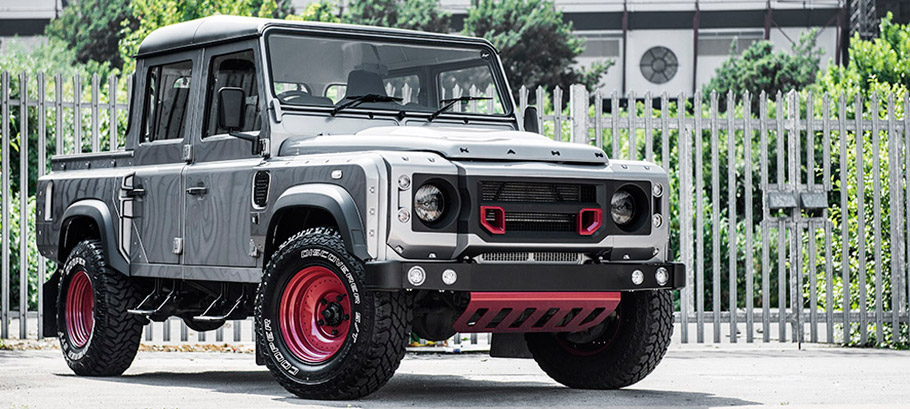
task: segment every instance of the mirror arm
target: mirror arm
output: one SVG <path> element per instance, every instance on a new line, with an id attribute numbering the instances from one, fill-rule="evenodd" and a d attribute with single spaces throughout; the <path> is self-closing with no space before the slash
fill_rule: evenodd
<path id="1" fill-rule="evenodd" d="M 254 134 L 242 132 L 234 131 L 230 131 L 227 133 L 231 136 L 248 141 L 255 143 L 259 140 L 259 133 Z"/>
<path id="2" fill-rule="evenodd" d="M 252 145 L 251 150 L 251 154 L 258 155 L 268 151 L 267 146 L 264 142 L 266 140 L 260 139 L 261 131 L 254 133 L 250 133 L 234 131 L 229 131 L 228 134 L 233 137 L 234 137 L 251 142 Z"/>

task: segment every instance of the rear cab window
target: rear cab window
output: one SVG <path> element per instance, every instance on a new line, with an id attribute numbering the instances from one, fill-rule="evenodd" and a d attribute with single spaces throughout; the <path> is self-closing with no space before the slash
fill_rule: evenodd
<path id="1" fill-rule="evenodd" d="M 148 69 L 146 86 L 143 122 L 140 142 L 152 142 L 164 140 L 177 140 L 182 139 L 187 125 L 187 109 L 191 88 L 192 68 L 193 64 L 191 60 L 153 66 Z"/>

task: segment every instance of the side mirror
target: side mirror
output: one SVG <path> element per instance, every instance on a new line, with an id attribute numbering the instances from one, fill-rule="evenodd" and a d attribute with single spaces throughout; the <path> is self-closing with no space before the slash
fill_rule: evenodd
<path id="1" fill-rule="evenodd" d="M 234 87 L 221 87 L 218 92 L 218 123 L 219 127 L 228 131 L 233 132 L 241 130 L 243 127 L 245 92 L 240 88 Z"/>
<path id="2" fill-rule="evenodd" d="M 525 131 L 535 133 L 540 133 L 538 118 L 538 112 L 535 106 L 530 106 L 525 108 L 524 113 L 523 123 Z"/>

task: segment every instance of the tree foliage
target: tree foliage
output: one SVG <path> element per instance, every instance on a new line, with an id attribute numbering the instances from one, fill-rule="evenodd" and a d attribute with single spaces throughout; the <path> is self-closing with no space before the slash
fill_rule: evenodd
<path id="1" fill-rule="evenodd" d="M 791 52 L 773 52 L 773 44 L 769 41 L 758 41 L 749 46 L 741 56 L 734 55 L 731 47 L 731 57 L 715 70 L 715 76 L 703 87 L 705 98 L 713 91 L 719 93 L 720 106 L 724 106 L 728 90 L 739 96 L 747 91 L 756 96 L 763 91 L 772 96 L 779 92 L 785 93 L 791 90 L 800 90 L 815 82 L 822 52 L 816 45 L 817 30 L 813 29 L 802 34 L 798 42 L 793 44 Z M 758 106 L 754 105 L 753 112 L 757 112 Z"/>
<path id="2" fill-rule="evenodd" d="M 341 22 L 338 9 L 334 2 L 324 0 L 310 3 L 304 11 L 300 14 L 287 15 L 286 19 L 300 21 L 310 21 L 336 23 Z"/>
<path id="3" fill-rule="evenodd" d="M 450 14 L 440 9 L 438 0 L 364 0 L 351 2 L 341 18 L 346 23 L 408 29 L 431 32 L 450 32 Z"/>
<path id="4" fill-rule="evenodd" d="M 874 91 L 882 95 L 893 92 L 897 95 L 904 95 L 910 87 L 910 25 L 895 24 L 892 20 L 892 16 L 889 12 L 881 21 L 880 37 L 870 40 L 863 40 L 856 36 L 851 39 L 849 50 L 850 61 L 847 67 L 832 65 L 819 77 L 818 85 L 821 89 L 835 95 L 845 94 L 850 101 L 858 94 L 868 99 Z"/>
<path id="5" fill-rule="evenodd" d="M 218 14 L 227 15 L 267 17 L 283 17 L 290 11 L 289 0 L 240 0 L 228 2 L 216 0 L 130 0 L 129 5 L 130 14 L 138 22 L 135 27 L 124 26 L 120 43 L 120 54 L 124 61 L 124 71 L 131 71 L 135 68 L 133 59 L 142 41 L 153 31 L 161 27 L 182 22 Z"/>
<path id="6" fill-rule="evenodd" d="M 468 10 L 463 33 L 486 38 L 493 43 L 500 51 L 509 81 L 516 90 L 523 84 L 530 87 L 543 86 L 549 89 L 558 85 L 565 88 L 574 83 L 585 84 L 589 90 L 594 88 L 612 64 L 612 60 L 599 61 L 586 69 L 575 69 L 576 57 L 584 51 L 584 40 L 575 36 L 571 22 L 564 21 L 561 11 L 557 10 L 552 0 L 481 0 Z"/>
<path id="7" fill-rule="evenodd" d="M 77 0 L 66 7 L 60 17 L 51 21 L 45 29 L 47 36 L 52 39 L 60 40 L 75 52 L 75 60 L 82 63 L 91 61 L 102 62 L 109 62 L 113 67 L 120 68 L 123 63 L 118 47 L 121 36 L 121 27 L 132 29 L 136 27 L 138 22 L 130 13 L 128 4 L 130 0 Z"/>

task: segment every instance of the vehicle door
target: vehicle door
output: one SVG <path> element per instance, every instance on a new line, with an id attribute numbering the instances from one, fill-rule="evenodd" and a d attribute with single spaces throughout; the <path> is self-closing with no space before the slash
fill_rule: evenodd
<path id="1" fill-rule="evenodd" d="M 198 82 L 198 51 L 188 51 L 143 60 L 139 65 L 137 86 L 142 90 L 136 94 L 141 100 L 141 117 L 138 144 L 135 149 L 135 174 L 123 182 L 128 197 L 133 198 L 134 215 L 132 222 L 135 233 L 130 241 L 130 259 L 136 269 L 142 269 L 142 264 L 179 264 L 183 249 L 183 237 L 184 196 L 181 176 L 185 166 L 184 149 L 190 139 L 189 124 L 193 123 L 193 112 L 187 108 L 199 97 L 192 84 Z"/>
<path id="2" fill-rule="evenodd" d="M 185 171 L 186 199 L 186 253 L 183 265 L 239 267 L 254 267 L 257 263 L 257 253 L 251 243 L 251 217 L 257 210 L 252 202 L 253 177 L 256 166 L 262 163 L 262 156 L 253 153 L 252 142 L 228 135 L 227 130 L 219 128 L 217 112 L 218 90 L 224 87 L 236 87 L 245 91 L 245 105 L 242 131 L 252 133 L 262 131 L 262 73 L 257 42 L 251 41 L 211 47 L 204 50 L 205 72 L 204 96 L 199 106 L 203 116 L 201 131 L 195 136 L 193 159 Z"/>

